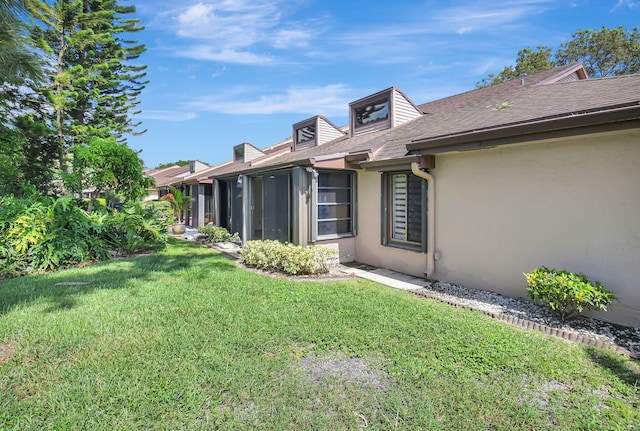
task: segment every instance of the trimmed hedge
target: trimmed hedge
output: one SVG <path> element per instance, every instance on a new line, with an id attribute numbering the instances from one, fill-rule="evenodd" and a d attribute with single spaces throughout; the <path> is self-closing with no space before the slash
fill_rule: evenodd
<path id="1" fill-rule="evenodd" d="M 324 247 L 304 246 L 297 246 L 287 243 L 283 243 L 273 240 L 266 240 L 262 241 L 249 241 L 245 243 L 242 249 L 241 254 L 243 260 L 246 265 L 270 271 L 280 272 L 291 275 L 305 275 L 325 273 L 329 272 L 331 265 L 337 258 L 337 254 L 335 250 L 329 249 Z"/>

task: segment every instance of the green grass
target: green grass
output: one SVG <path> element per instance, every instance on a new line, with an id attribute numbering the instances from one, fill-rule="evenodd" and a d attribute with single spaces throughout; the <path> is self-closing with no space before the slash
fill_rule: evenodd
<path id="1" fill-rule="evenodd" d="M 401 429 L 406 430 L 628 430 L 640 428 L 640 368 L 637 362 L 613 354 L 546 338 L 541 334 L 522 331 L 473 312 L 453 308 L 359 279 L 340 282 L 301 282 L 272 278 L 244 270 L 219 254 L 192 244 L 172 242 L 166 250 L 151 256 L 107 262 L 85 268 L 0 281 L 0 430 L 163 430 L 262 429 L 285 430 Z M 90 282 L 86 285 L 55 285 L 67 282 Z"/>

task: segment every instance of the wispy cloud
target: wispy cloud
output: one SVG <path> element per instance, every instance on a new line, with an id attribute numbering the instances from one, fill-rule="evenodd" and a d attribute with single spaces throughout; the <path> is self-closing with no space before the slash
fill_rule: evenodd
<path id="1" fill-rule="evenodd" d="M 640 3 L 639 1 L 627 0 L 618 0 L 617 4 L 616 4 L 612 10 L 613 11 L 617 11 L 626 8 L 633 9 L 640 8 Z"/>
<path id="2" fill-rule="evenodd" d="M 270 63 L 274 61 L 275 57 L 268 55 L 263 55 L 257 54 L 247 51 L 239 51 L 231 49 L 227 49 L 217 50 L 213 47 L 205 45 L 195 45 L 186 49 L 178 51 L 175 55 L 182 57 L 198 60 L 213 61 L 227 63 L 253 65 L 262 65 Z"/>
<path id="3" fill-rule="evenodd" d="M 470 1 L 451 7 L 445 7 L 431 14 L 418 13 L 399 20 L 402 24 L 379 23 L 374 26 L 369 25 L 365 27 L 350 26 L 340 31 L 318 37 L 324 44 L 325 53 L 317 51 L 313 54 L 318 58 L 335 58 L 367 61 L 372 64 L 418 64 L 427 52 L 445 53 L 451 51 L 458 51 L 457 46 L 461 41 L 451 35 L 492 34 L 508 34 L 513 38 L 512 30 L 525 26 L 533 16 L 541 15 L 554 5 L 551 0 L 528 0 L 518 1 L 508 0 L 479 4 Z M 467 38 L 465 44 L 473 44 L 475 40 Z M 326 54 L 331 49 L 331 56 Z"/>
<path id="4" fill-rule="evenodd" d="M 238 94 L 238 91 L 232 91 L 233 94 L 202 97 L 186 104 L 189 109 L 237 115 L 256 114 L 260 115 L 267 114 L 293 113 L 302 114 L 345 115 L 348 104 L 353 98 L 354 91 L 343 84 L 330 84 L 325 86 L 313 87 L 305 87 L 295 86 L 287 89 L 280 93 L 259 95 L 252 97 L 244 97 Z M 255 90 L 247 93 L 256 94 Z"/>
<path id="5" fill-rule="evenodd" d="M 196 118 L 198 116 L 192 112 L 179 111 L 165 110 L 144 110 L 140 113 L 139 118 L 147 120 L 154 120 L 175 122 L 179 122 L 191 120 Z"/>
<path id="6" fill-rule="evenodd" d="M 432 31 L 462 34 L 477 31 L 498 31 L 508 26 L 525 22 L 527 18 L 543 13 L 549 8 L 552 1 L 548 0 L 531 0 L 527 1 L 516 1 L 496 2 L 479 4 L 472 2 L 460 7 L 452 7 L 444 9 L 434 17 Z"/>

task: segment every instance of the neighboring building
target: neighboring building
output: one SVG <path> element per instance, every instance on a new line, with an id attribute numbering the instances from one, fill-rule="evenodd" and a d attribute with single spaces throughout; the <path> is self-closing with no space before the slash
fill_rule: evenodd
<path id="1" fill-rule="evenodd" d="M 155 187 L 148 189 L 148 194 L 141 200 L 145 201 L 152 200 L 157 200 L 168 193 L 169 187 L 179 183 L 184 178 L 208 168 L 210 167 L 206 164 L 197 160 L 193 160 L 187 165 L 180 166 L 176 165 L 160 169 L 147 169 L 144 173 L 155 180 Z"/>
<path id="2" fill-rule="evenodd" d="M 526 283 L 522 273 L 541 265 L 584 273 L 616 292 L 618 300 L 602 318 L 627 325 L 640 326 L 640 194 L 637 190 L 640 177 L 640 74 L 588 80 L 582 64 L 572 64 L 418 106 L 394 87 L 351 103 L 349 128 L 338 128 L 319 115 L 295 124 L 291 140 L 262 151 L 242 144 L 234 149 L 234 160 L 210 172 L 214 222 L 240 234 L 242 240 L 269 239 L 337 248 L 341 261 L 357 261 L 406 273 L 498 292 L 513 297 L 526 297 Z"/>

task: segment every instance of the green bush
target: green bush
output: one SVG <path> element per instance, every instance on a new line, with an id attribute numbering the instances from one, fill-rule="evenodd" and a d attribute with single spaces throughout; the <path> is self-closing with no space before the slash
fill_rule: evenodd
<path id="1" fill-rule="evenodd" d="M 169 226 L 174 223 L 175 223 L 175 219 L 173 217 L 173 211 L 170 202 L 165 200 L 163 201 L 146 201 L 141 203 L 142 207 L 145 211 L 146 216 L 159 222 L 163 225 L 165 230 Z"/>
<path id="2" fill-rule="evenodd" d="M 0 232 L 0 277 L 14 277 L 36 271 L 47 271 L 88 261 L 109 258 L 107 245 L 100 239 L 102 227 L 100 221 L 81 208 L 76 200 L 68 196 L 57 199 L 42 197 L 34 197 L 24 200 L 18 200 L 5 196 L 0 203 L 5 209 L 0 216 L 0 222 L 4 227 Z"/>
<path id="3" fill-rule="evenodd" d="M 22 199 L 18 199 L 12 196 L 2 196 L 0 200 L 0 278 L 15 277 L 38 271 L 50 271 L 83 263 L 108 259 L 112 253 L 121 255 L 163 246 L 166 239 L 166 230 L 161 219 L 152 208 L 144 208 L 138 204 L 119 212 L 108 212 L 104 209 L 89 213 L 82 208 L 82 202 L 67 196 L 56 199 L 48 197 L 34 196 Z"/>
<path id="4" fill-rule="evenodd" d="M 239 237 L 238 233 L 231 234 L 228 230 L 223 227 L 217 226 L 209 225 L 207 226 L 201 226 L 197 228 L 198 232 L 204 234 L 207 242 L 218 243 L 216 242 L 238 241 Z"/>
<path id="5" fill-rule="evenodd" d="M 126 256 L 139 252 L 161 248 L 166 244 L 166 219 L 162 219 L 162 214 L 157 212 L 153 205 L 146 205 L 136 202 L 124 206 L 122 210 L 108 214 L 104 222 L 103 238 L 113 253 L 117 255 Z"/>
<path id="6" fill-rule="evenodd" d="M 543 266 L 535 269 L 529 273 L 523 273 L 528 283 L 528 295 L 533 301 L 544 303 L 560 316 L 562 321 L 572 318 L 586 309 L 599 309 L 604 310 L 615 298 L 614 294 L 603 287 L 600 282 L 591 283 L 585 275 L 580 273 L 573 273 L 563 270 L 549 269 Z"/>
<path id="7" fill-rule="evenodd" d="M 242 249 L 241 254 L 245 264 L 270 271 L 280 272 L 291 275 L 304 275 L 322 273 L 328 272 L 332 263 L 336 258 L 336 251 L 329 248 L 309 246 L 297 246 L 287 243 L 283 243 L 273 240 L 266 240 L 264 241 L 249 241 L 245 243 Z"/>

